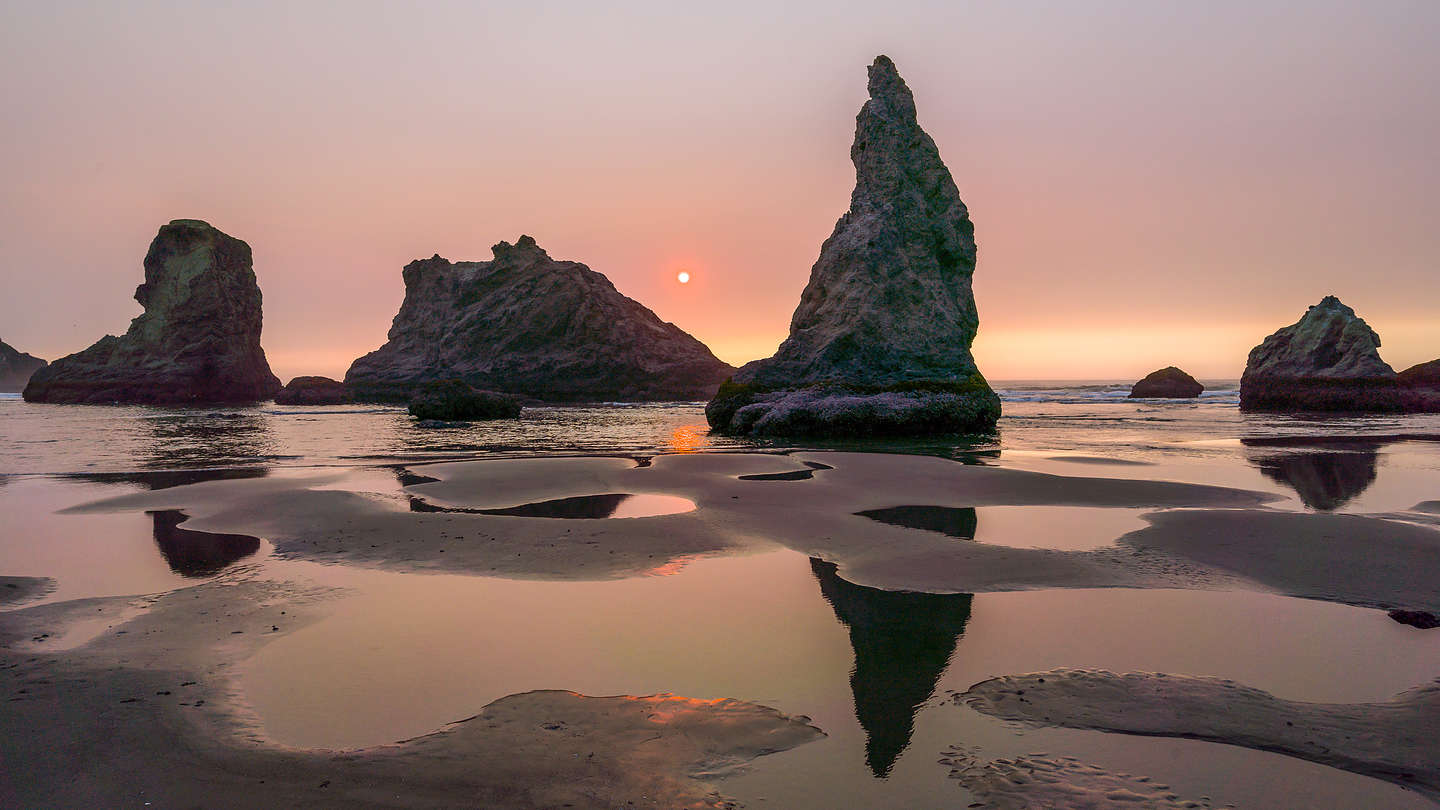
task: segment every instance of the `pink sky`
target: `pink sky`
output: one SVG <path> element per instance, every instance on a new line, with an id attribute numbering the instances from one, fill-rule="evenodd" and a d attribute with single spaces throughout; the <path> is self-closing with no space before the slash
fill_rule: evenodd
<path id="1" fill-rule="evenodd" d="M 0 171 L 0 339 L 50 359 L 127 328 L 146 245 L 163 222 L 198 217 L 251 244 L 265 301 L 264 344 L 277 375 L 342 374 L 352 358 L 380 346 L 403 294 L 399 268 L 414 258 L 489 259 L 489 245 L 530 233 L 555 257 L 582 261 L 735 364 L 770 354 L 781 339 L 821 243 L 849 202 L 853 119 L 865 96 L 865 66 L 881 51 L 895 58 L 977 224 L 978 363 L 990 378 L 1134 378 L 1173 363 L 1203 378 L 1238 377 L 1249 348 L 1331 292 L 1355 308 L 1384 338 L 1383 356 L 1397 368 L 1440 357 L 1439 207 L 1440 4 L 1427 1 L 1343 2 L 1075 3 L 833 2 L 730 3 L 700 11 L 668 3 L 250 3 L 232 10 L 187 3 L 8 3 L 0 13 Z"/>

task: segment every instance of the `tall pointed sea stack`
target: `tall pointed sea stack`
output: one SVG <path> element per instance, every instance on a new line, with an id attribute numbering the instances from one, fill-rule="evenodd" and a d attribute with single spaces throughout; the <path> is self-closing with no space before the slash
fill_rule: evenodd
<path id="1" fill-rule="evenodd" d="M 713 429 L 734 434 L 817 435 L 908 435 L 985 430 L 996 424 L 1001 403 L 976 367 L 970 351 L 979 324 L 970 282 L 977 258 L 973 227 L 955 184 L 932 139 L 918 125 L 913 96 L 889 58 L 880 55 L 869 69 L 869 98 L 858 115 L 851 155 L 857 179 L 850 206 L 823 247 L 792 319 L 789 336 L 773 357 L 744 365 L 705 409 Z"/>
<path id="2" fill-rule="evenodd" d="M 262 302 L 248 245 L 199 220 L 175 220 L 160 229 L 144 259 L 145 279 L 134 295 L 145 311 L 133 320 L 125 336 L 107 336 L 85 350 L 59 359 L 34 374 L 23 392 L 26 401 L 71 403 L 210 404 L 252 402 L 270 398 L 281 386 L 271 372 L 261 345 Z"/>
<path id="3" fill-rule="evenodd" d="M 457 378 L 478 388 L 557 401 L 644 400 L 694 400 L 708 398 L 733 370 L 693 337 L 619 292 L 606 277 L 577 262 L 553 260 L 530 236 L 521 236 L 515 245 L 503 241 L 493 247 L 493 261 L 452 263 L 441 257 L 415 261 L 404 268 L 405 297 L 383 347 L 354 361 L 344 381 L 359 400 L 405 401 L 424 383 Z"/>

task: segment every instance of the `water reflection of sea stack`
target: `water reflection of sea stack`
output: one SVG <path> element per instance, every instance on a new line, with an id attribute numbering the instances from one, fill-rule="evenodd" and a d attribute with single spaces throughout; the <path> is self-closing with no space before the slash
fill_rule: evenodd
<path id="1" fill-rule="evenodd" d="M 866 761 L 875 776 L 885 778 L 910 741 L 916 709 L 931 696 L 970 617 L 971 594 L 936 594 L 883 590 L 856 585 L 838 577 L 836 565 L 812 557 L 811 566 L 825 599 L 831 604 L 838 619 L 848 628 L 855 657 L 851 680 L 856 716 L 867 736 Z"/>
<path id="2" fill-rule="evenodd" d="M 185 577 L 207 577 L 218 573 L 226 567 L 257 552 L 261 543 L 258 538 L 246 535 L 214 533 L 182 529 L 177 526 L 189 518 L 178 510 L 150 511 L 154 521 L 153 534 L 157 546 L 171 569 Z"/>
<path id="3" fill-rule="evenodd" d="M 1295 490 L 1305 505 L 1315 510 L 1328 511 L 1337 509 L 1363 492 L 1376 481 L 1379 444 L 1344 451 L 1284 452 L 1271 455 L 1250 454 L 1249 459 L 1267 477 Z"/>

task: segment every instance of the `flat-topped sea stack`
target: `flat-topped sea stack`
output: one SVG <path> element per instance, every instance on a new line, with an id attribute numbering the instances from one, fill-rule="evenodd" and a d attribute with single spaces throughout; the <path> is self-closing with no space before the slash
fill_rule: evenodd
<path id="1" fill-rule="evenodd" d="M 279 405 L 325 405 L 346 404 L 354 401 L 353 395 L 343 382 L 321 376 L 299 376 L 290 380 L 274 397 L 274 402 Z"/>
<path id="2" fill-rule="evenodd" d="M 1240 408 L 1252 411 L 1308 411 L 1393 412 L 1406 410 L 1396 373 L 1379 355 L 1380 339 L 1377 333 L 1335 296 L 1327 296 L 1309 309 L 1297 323 L 1283 328 L 1268 337 L 1250 352 L 1240 387 Z"/>
<path id="3" fill-rule="evenodd" d="M 1204 386 L 1187 373 L 1177 367 L 1171 366 L 1151 373 L 1135 384 L 1129 394 L 1129 398 L 1169 398 L 1178 399 L 1198 397 L 1204 390 Z"/>
<path id="4" fill-rule="evenodd" d="M 813 436 L 922 435 L 990 430 L 1000 415 L 1000 401 L 977 368 L 970 351 L 979 324 L 971 284 L 976 258 L 973 224 L 933 140 L 918 125 L 913 96 L 889 58 L 880 55 L 869 68 L 869 99 L 859 112 L 851 154 L 857 180 L 849 208 L 824 244 L 792 319 L 789 334 L 774 356 L 744 365 L 705 408 L 710 427 L 723 433 Z"/>
<path id="5" fill-rule="evenodd" d="M 24 391 L 25 400 L 37 402 L 95 404 L 122 403 L 184 405 L 243 403 L 268 399 L 282 387 L 271 372 L 261 345 L 262 299 L 253 269 L 250 246 L 199 220 L 175 220 L 160 229 L 144 259 L 145 279 L 134 295 L 145 311 L 134 319 L 123 337 L 108 336 L 83 351 L 59 359 L 33 375 Z"/>
<path id="6" fill-rule="evenodd" d="M 34 372 L 47 365 L 46 361 L 20 351 L 0 340 L 0 393 L 16 393 L 22 391 Z"/>
<path id="7" fill-rule="evenodd" d="M 578 262 L 553 260 L 530 236 L 521 236 L 515 245 L 503 241 L 493 247 L 493 261 L 453 263 L 438 256 L 413 262 L 404 268 L 405 297 L 383 347 L 353 362 L 344 381 L 361 401 L 405 402 L 425 383 L 458 378 L 476 388 L 555 402 L 694 400 L 709 398 L 734 369 L 716 358 L 705 345 L 634 300 L 622 295 L 605 276 Z"/>

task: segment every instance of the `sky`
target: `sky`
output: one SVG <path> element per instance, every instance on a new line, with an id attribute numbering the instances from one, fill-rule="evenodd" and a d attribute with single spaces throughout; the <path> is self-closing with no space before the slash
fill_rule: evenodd
<path id="1" fill-rule="evenodd" d="M 774 352 L 825 239 L 847 207 L 855 176 L 848 154 L 871 60 L 888 53 L 915 93 L 921 123 L 936 141 L 976 224 L 977 363 L 990 379 L 1132 379 L 1172 363 L 1203 379 L 1238 378 L 1250 348 L 1328 294 L 1338 295 L 1382 335 L 1382 356 L 1398 369 L 1440 357 L 1440 47 L 1440 3 L 1426 0 L 975 2 L 543 2 L 5 2 L 0 7 L 0 339 L 49 360 L 126 329 L 148 242 L 169 219 L 200 218 L 251 244 L 264 301 L 263 345 L 278 376 L 342 375 L 352 359 L 380 346 L 403 296 L 400 268 L 417 257 L 488 260 L 492 243 L 530 233 L 554 258 L 581 261 L 736 365 Z"/>

